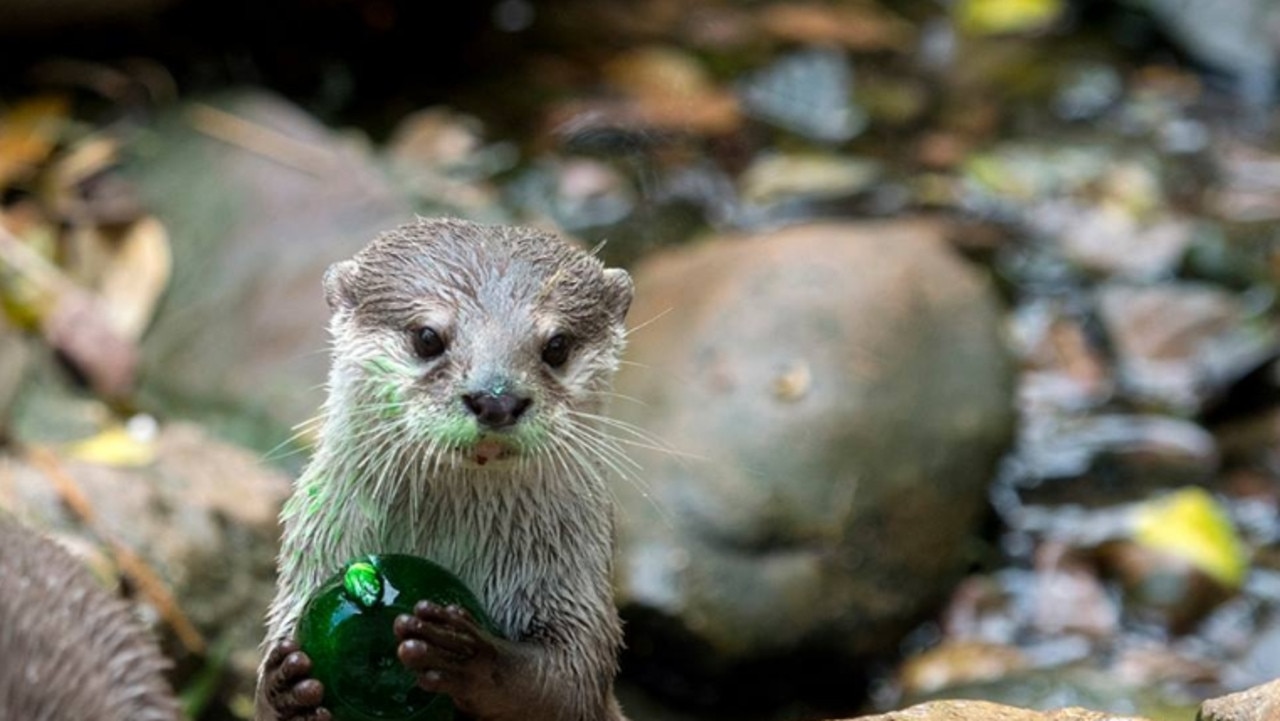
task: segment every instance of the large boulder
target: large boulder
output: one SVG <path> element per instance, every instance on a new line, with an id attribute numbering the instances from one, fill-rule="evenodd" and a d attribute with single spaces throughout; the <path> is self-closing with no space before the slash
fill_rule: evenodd
<path id="1" fill-rule="evenodd" d="M 860 717 L 857 721 L 1147 721 L 1143 718 L 1072 707 L 1047 711 L 1030 710 L 982 701 L 948 700 L 927 703 L 880 715 Z"/>
<path id="2" fill-rule="evenodd" d="M 1198 721 L 1272 721 L 1280 717 L 1280 678 L 1275 681 L 1215 699 L 1206 700 L 1201 706 L 1197 717 Z"/>
<path id="3" fill-rule="evenodd" d="M 1011 432 L 1013 371 L 1000 335 L 1001 311 L 989 282 L 950 249 L 940 222 L 910 220 L 800 226 L 752 237 L 723 238 L 653 257 L 635 270 L 636 294 L 628 355 L 618 377 L 612 415 L 640 430 L 612 429 L 643 470 L 618 484 L 621 553 L 618 571 L 619 600 L 629 621 L 629 665 L 720 674 L 742 665 L 807 651 L 848 657 L 886 651 L 945 595 L 972 557 L 970 542 L 986 508 L 986 488 Z"/>
<path id="4" fill-rule="evenodd" d="M 327 364 L 327 311 L 320 282 L 328 264 L 351 255 L 378 232 L 413 217 L 411 206 L 382 172 L 367 145 L 348 141 L 288 101 L 260 91 L 239 91 L 185 105 L 134 148 L 133 172 L 148 206 L 167 226 L 174 259 L 171 286 L 142 345 L 141 388 L 145 407 L 206 421 L 229 437 L 261 449 L 270 448 L 287 436 L 287 429 L 314 414 L 322 402 Z"/>

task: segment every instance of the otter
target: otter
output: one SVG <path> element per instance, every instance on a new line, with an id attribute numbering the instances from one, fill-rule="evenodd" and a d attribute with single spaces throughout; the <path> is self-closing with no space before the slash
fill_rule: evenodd
<path id="1" fill-rule="evenodd" d="M 181 718 L 178 703 L 164 674 L 170 666 L 150 634 L 124 601 L 110 594 L 81 563 L 59 545 L 0 510 L 0 644 L 0 721 L 176 721 Z"/>
<path id="2" fill-rule="evenodd" d="M 622 631 L 612 594 L 613 505 L 604 474 L 624 461 L 601 410 L 625 339 L 624 320 L 633 294 L 629 274 L 556 236 L 531 228 L 476 224 L 458 219 L 420 219 L 378 235 L 352 258 L 330 266 L 323 281 L 331 313 L 332 359 L 317 444 L 281 514 L 282 532 L 277 595 L 269 611 L 256 703 L 258 721 L 330 718 L 321 684 L 309 676 L 310 660 L 293 639 L 302 608 L 314 590 L 352 558 L 369 553 L 408 553 L 429 558 L 454 572 L 477 596 L 501 634 L 489 634 L 462 608 L 422 602 L 395 622 L 399 656 L 425 690 L 448 693 L 461 713 L 478 721 L 611 721 L 624 718 L 613 691 Z"/>

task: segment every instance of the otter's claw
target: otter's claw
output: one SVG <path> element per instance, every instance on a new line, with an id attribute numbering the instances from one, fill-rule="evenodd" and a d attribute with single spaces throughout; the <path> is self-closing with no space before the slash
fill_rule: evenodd
<path id="1" fill-rule="evenodd" d="M 264 668 L 264 683 L 267 688 L 267 698 L 279 721 L 331 721 L 331 713 L 321 705 L 324 694 L 323 684 L 309 675 L 312 667 L 310 657 L 301 650 L 295 641 L 288 639 L 277 642 L 269 652 Z"/>

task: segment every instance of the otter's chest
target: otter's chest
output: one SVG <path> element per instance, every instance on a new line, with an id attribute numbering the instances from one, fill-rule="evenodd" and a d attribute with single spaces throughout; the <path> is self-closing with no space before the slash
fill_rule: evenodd
<path id="1" fill-rule="evenodd" d="M 547 612 L 545 598 L 583 593 L 582 562 L 601 543 L 598 512 L 575 497 L 534 491 L 514 485 L 496 488 L 475 485 L 464 492 L 428 492 L 416 503 L 402 504 L 391 513 L 398 518 L 384 527 L 383 551 L 410 553 L 431 559 L 454 572 L 474 591 L 505 635 L 518 637 Z"/>

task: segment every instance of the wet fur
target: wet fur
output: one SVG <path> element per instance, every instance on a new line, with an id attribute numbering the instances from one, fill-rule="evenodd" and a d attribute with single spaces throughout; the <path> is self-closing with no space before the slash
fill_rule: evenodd
<path id="1" fill-rule="evenodd" d="M 180 718 L 178 705 L 163 674 L 169 666 L 148 632 L 124 602 L 108 593 L 83 565 L 62 548 L 0 510 L 0 721 L 175 721 Z"/>
<path id="2" fill-rule="evenodd" d="M 592 721 L 621 718 L 612 691 L 621 632 L 612 597 L 613 510 L 602 471 L 618 464 L 618 450 L 592 422 L 611 380 L 624 339 L 623 320 L 631 299 L 631 281 L 622 270 L 606 270 L 597 258 L 541 231 L 452 220 L 419 220 L 379 236 L 352 259 L 333 265 L 325 279 L 326 296 L 332 309 L 333 358 L 318 447 L 282 515 L 283 532 L 278 593 L 268 617 L 267 643 L 291 637 L 307 597 L 350 559 L 365 553 L 411 553 L 429 557 L 456 572 L 477 594 L 505 638 L 538 646 L 545 658 L 538 681 L 544 695 L 555 700 L 557 719 Z M 466 459 L 480 432 L 460 401 L 462 394 L 497 386 L 531 396 L 531 408 L 506 437 L 520 456 L 480 468 Z M 441 358 L 424 362 L 413 353 L 412 328 L 431 325 L 445 338 L 449 350 Z M 553 333 L 569 333 L 575 340 L 571 360 L 555 370 L 540 361 L 541 348 Z M 259 719 L 274 718 L 264 707 L 260 692 Z"/>

